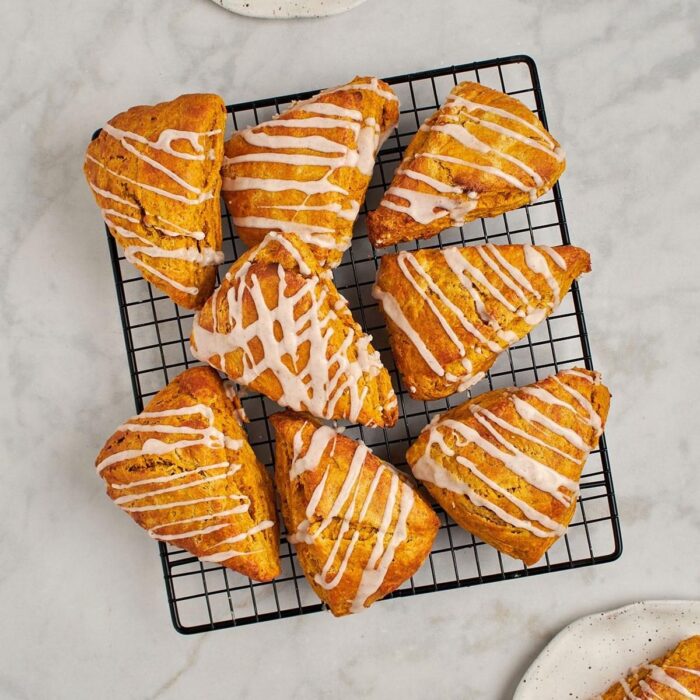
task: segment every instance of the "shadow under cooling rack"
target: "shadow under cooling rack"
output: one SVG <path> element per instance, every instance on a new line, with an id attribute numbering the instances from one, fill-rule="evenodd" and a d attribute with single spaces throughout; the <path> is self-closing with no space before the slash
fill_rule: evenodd
<path id="1" fill-rule="evenodd" d="M 355 317 L 374 337 L 374 343 L 393 379 L 399 400 L 400 418 L 396 426 L 389 430 L 350 426 L 347 435 L 363 439 L 381 458 L 405 469 L 405 451 L 431 417 L 467 399 L 468 392 L 432 402 L 413 401 L 401 385 L 389 348 L 385 324 L 370 293 L 381 254 L 373 250 L 366 237 L 365 213 L 376 207 L 406 146 L 422 122 L 439 106 L 456 82 L 474 80 L 518 97 L 547 125 L 536 67 L 528 56 L 517 56 L 388 78 L 402 104 L 399 124 L 379 154 L 368 193 L 357 223 L 353 244 L 334 274 L 335 284 L 348 301 Z M 502 555 L 457 526 L 436 506 L 442 524 L 430 555 L 419 572 L 388 598 L 394 598 L 593 565 L 617 559 L 623 549 L 604 435 L 585 466 L 577 509 L 568 533 L 549 550 L 542 562 L 532 568 Z M 203 563 L 186 552 L 161 543 L 159 547 L 172 619 L 178 632 L 193 633 L 320 611 L 324 608 L 307 583 L 283 531 L 281 546 L 282 575 L 271 583 L 258 583 L 218 565 Z M 186 367 L 197 363 L 188 350 L 192 316 L 148 284 L 124 258 L 109 234 L 109 244 L 137 411 L 141 411 L 145 402 Z M 500 357 L 490 372 L 470 393 L 478 394 L 496 387 L 526 384 L 573 365 L 593 367 L 578 286 L 576 282 L 553 315 Z M 559 185 L 535 203 L 493 219 L 481 220 L 443 232 L 431 240 L 400 245 L 398 249 L 491 242 L 555 245 L 570 243 Z M 266 418 L 280 407 L 260 395 L 252 394 L 242 399 L 250 422 L 246 427 L 252 446 L 263 463 L 272 470 L 274 441 Z M 261 122 L 287 107 L 292 100 L 304 99 L 318 91 L 229 106 L 228 132 Z M 225 260 L 220 273 L 245 249 L 236 236 L 228 212 L 222 207 Z"/>

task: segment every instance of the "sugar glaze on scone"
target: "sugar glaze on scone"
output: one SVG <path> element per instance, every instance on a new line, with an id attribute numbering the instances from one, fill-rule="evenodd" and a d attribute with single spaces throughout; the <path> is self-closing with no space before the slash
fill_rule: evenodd
<path id="1" fill-rule="evenodd" d="M 295 546 L 298 557 L 310 585 L 336 616 L 359 612 L 397 588 L 417 571 L 429 553 L 439 526 L 437 517 L 429 505 L 400 472 L 374 455 L 365 444 L 347 437 L 305 415 L 286 412 L 270 417 L 276 433 L 275 477 L 289 539 Z"/>
<path id="2" fill-rule="evenodd" d="M 628 675 L 615 683 L 603 694 L 597 696 L 592 700 L 697 700 L 700 696 L 700 635 L 696 635 L 682 641 L 664 656 L 644 664 L 630 671 Z"/>
<path id="3" fill-rule="evenodd" d="M 428 238 L 451 226 L 458 226 L 477 218 L 492 217 L 534 201 L 555 184 L 566 166 L 563 150 L 534 114 L 519 100 L 477 83 L 463 82 L 453 88 L 444 105 L 424 123 L 409 145 L 380 206 L 368 215 L 369 239 L 374 246 L 380 247 L 420 238 Z"/>
<path id="4" fill-rule="evenodd" d="M 586 251 L 572 246 L 492 245 L 481 246 L 454 246 L 442 249 L 424 249 L 383 256 L 372 294 L 380 303 L 388 325 L 393 354 L 403 381 L 415 399 L 431 400 L 465 390 L 481 380 L 503 350 L 522 338 L 554 311 L 576 277 L 590 269 L 590 258 Z"/>
<path id="5" fill-rule="evenodd" d="M 415 477 L 421 480 L 434 498 L 459 525 L 501 551 L 530 565 L 535 564 L 565 531 L 575 511 L 580 476 L 589 453 L 596 447 L 608 413 L 610 394 L 596 372 L 578 368 L 562 371 L 529 386 L 498 389 L 481 395 L 435 417 L 406 453 Z"/>
<path id="6" fill-rule="evenodd" d="M 97 472 L 106 482 L 108 496 L 154 538 L 186 549 L 203 561 L 219 563 L 260 581 L 268 581 L 279 574 L 278 529 L 271 479 L 251 448 L 237 416 L 238 401 L 228 393 L 217 373 L 211 368 L 199 366 L 185 371 L 172 381 L 151 400 L 144 411 L 121 425 L 106 443 L 96 461 Z"/>
<path id="7" fill-rule="evenodd" d="M 195 316 L 191 337 L 192 353 L 198 358 L 225 372 L 233 380 L 262 393 L 283 406 L 333 420 L 344 419 L 381 427 L 394 425 L 398 416 L 398 405 L 389 375 L 371 341 L 353 318 L 347 304 L 306 244 L 294 234 L 270 232 L 263 242 L 240 257 L 229 270 L 221 285 Z"/>
<path id="8" fill-rule="evenodd" d="M 289 109 L 273 119 L 234 133 L 226 145 L 223 172 L 223 195 L 239 236 L 250 246 L 260 242 L 269 231 L 293 232 L 308 244 L 322 266 L 335 267 L 350 244 L 353 227 L 372 175 L 376 154 L 398 119 L 398 101 L 390 86 L 374 77 L 357 77 L 347 84 L 324 91 L 305 101 L 293 103 Z"/>
<path id="9" fill-rule="evenodd" d="M 88 145 L 84 167 L 86 177 L 109 231 L 123 248 L 127 260 L 137 267 L 146 279 L 171 297 L 176 303 L 187 308 L 198 308 L 213 290 L 217 265 L 223 262 L 219 196 L 221 181 L 219 173 L 223 156 L 223 136 L 226 114 L 222 100 L 217 95 L 182 95 L 175 100 L 153 106 L 138 106 L 116 116 L 103 126 L 99 136 Z"/>

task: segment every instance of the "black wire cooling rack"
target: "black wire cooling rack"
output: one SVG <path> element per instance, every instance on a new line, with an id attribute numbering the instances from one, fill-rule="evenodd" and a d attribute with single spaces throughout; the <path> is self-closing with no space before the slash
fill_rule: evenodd
<path id="1" fill-rule="evenodd" d="M 466 400 L 468 393 L 430 402 L 414 401 L 400 383 L 389 348 L 386 326 L 370 293 L 381 253 L 375 252 L 367 240 L 364 214 L 378 205 L 406 146 L 422 122 L 440 105 L 453 85 L 464 80 L 477 81 L 518 97 L 547 124 L 536 66 L 528 56 L 515 56 L 388 78 L 401 101 L 400 123 L 379 154 L 369 190 L 357 224 L 353 244 L 334 274 L 335 282 L 364 328 L 374 336 L 374 343 L 392 376 L 399 400 L 400 421 L 390 430 L 350 426 L 347 435 L 363 439 L 380 457 L 401 468 L 405 466 L 405 450 L 432 416 Z M 415 576 L 388 597 L 394 598 L 594 565 L 616 559 L 623 549 L 605 439 L 603 435 L 598 450 L 591 454 L 583 473 L 578 508 L 567 535 L 559 540 L 537 566 L 528 567 L 497 552 L 453 523 L 438 507 L 441 527 L 429 558 Z M 201 562 L 185 551 L 160 543 L 160 554 L 173 624 L 180 633 L 194 633 L 316 612 L 324 608 L 307 583 L 283 531 L 281 545 L 282 574 L 273 582 L 258 583 L 215 564 Z M 137 412 L 142 410 L 145 402 L 185 368 L 198 362 L 191 356 L 188 339 L 193 317 L 149 285 L 125 259 L 108 233 L 108 238 Z M 578 286 L 575 282 L 556 312 L 521 341 L 501 355 L 486 378 L 472 388 L 473 395 L 501 386 L 526 384 L 573 365 L 593 367 Z M 536 203 L 492 219 L 480 220 L 444 232 L 431 240 L 399 245 L 400 250 L 491 241 L 553 245 L 570 243 L 559 185 Z M 243 404 L 250 421 L 247 427 L 250 442 L 262 462 L 273 469 L 274 440 L 266 419 L 280 407 L 256 393 L 243 397 Z M 295 100 L 309 98 L 315 91 L 228 106 L 228 130 L 239 129 L 268 119 Z M 229 216 L 222 204 L 225 261 L 219 272 L 224 272 L 245 248 L 236 235 Z"/>

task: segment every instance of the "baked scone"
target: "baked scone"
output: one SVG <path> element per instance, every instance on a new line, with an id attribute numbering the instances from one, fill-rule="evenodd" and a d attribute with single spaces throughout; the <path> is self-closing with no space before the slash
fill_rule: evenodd
<path id="1" fill-rule="evenodd" d="M 106 482 L 108 495 L 155 539 L 183 548 L 203 561 L 216 562 L 259 581 L 269 581 L 279 574 L 279 535 L 272 481 L 250 446 L 237 417 L 237 398 L 228 393 L 217 373 L 209 367 L 198 366 L 187 370 L 174 379 L 151 400 L 142 413 L 121 425 L 106 443 L 96 460 L 97 471 Z"/>
<path id="2" fill-rule="evenodd" d="M 436 417 L 424 430 L 407 452 L 407 458 L 415 476 L 423 482 L 433 497 L 459 525 L 505 554 L 521 560 L 527 565 L 535 564 L 566 530 L 575 510 L 581 472 L 590 451 L 596 446 L 608 413 L 610 395 L 598 373 L 583 369 L 564 370 L 529 386 L 499 389 L 481 395 Z"/>
<path id="3" fill-rule="evenodd" d="M 399 471 L 373 454 L 363 443 L 349 438 L 303 414 L 285 412 L 273 415 L 270 420 L 276 431 L 275 478 L 289 541 L 295 544 L 297 555 L 309 584 L 336 616 L 361 611 L 397 588 L 417 571 L 429 553 L 440 523 L 431 507 Z"/>
<path id="4" fill-rule="evenodd" d="M 376 155 L 381 145 L 398 121 L 398 101 L 390 86 L 374 77 L 356 77 L 350 83 L 324 91 L 308 100 L 293 104 L 291 108 L 274 119 L 235 133 L 226 144 L 223 174 L 223 195 L 239 236 L 249 247 L 259 243 L 270 230 L 294 232 L 308 244 L 323 266 L 335 267 L 350 244 L 353 226 L 371 178 Z"/>
<path id="5" fill-rule="evenodd" d="M 479 218 L 492 217 L 532 202 L 553 187 L 565 168 L 564 152 L 536 116 L 519 100 L 477 83 L 463 82 L 452 90 L 444 105 L 424 123 L 407 148 L 403 159 L 379 207 L 368 215 L 369 238 L 374 246 L 381 247 L 415 239 L 431 237 L 443 230 Z"/>
<path id="6" fill-rule="evenodd" d="M 425 249 L 382 256 L 373 296 L 379 301 L 387 321 L 392 349 L 398 370 L 412 397 L 423 400 L 437 399 L 468 388 L 480 380 L 502 351 L 525 336 L 556 308 L 576 277 L 590 270 L 590 258 L 586 251 L 572 246 L 492 245 L 456 247 Z"/>
<path id="7" fill-rule="evenodd" d="M 596 700 L 684 700 L 688 698 L 700 698 L 700 634 L 684 640 L 663 657 L 642 665 L 631 671 L 628 677 L 617 682 L 601 695 L 597 696 Z"/>
<path id="8" fill-rule="evenodd" d="M 195 316 L 191 337 L 192 352 L 199 359 L 223 371 L 233 380 L 265 395 L 283 406 L 332 420 L 345 419 L 371 426 L 391 427 L 398 419 L 398 404 L 389 376 L 370 340 L 353 318 L 346 301 L 336 289 L 329 274 L 323 271 L 308 246 L 294 234 L 270 232 L 258 246 L 248 251 L 233 264 L 221 285 Z"/>
<path id="9" fill-rule="evenodd" d="M 185 308 L 198 308 L 211 293 L 215 285 L 216 265 L 223 262 L 219 191 L 226 113 L 221 97 L 209 94 L 191 94 L 153 106 L 137 106 L 112 118 L 87 148 L 84 172 L 109 231 L 123 248 L 127 260 L 136 266 L 145 279 Z"/>

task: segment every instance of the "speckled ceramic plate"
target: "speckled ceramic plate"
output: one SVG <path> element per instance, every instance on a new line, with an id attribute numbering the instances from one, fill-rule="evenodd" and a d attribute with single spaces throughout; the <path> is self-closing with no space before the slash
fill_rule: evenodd
<path id="1" fill-rule="evenodd" d="M 243 15 L 262 18 L 276 18 L 281 19 L 303 17 L 317 17 L 338 14 L 353 8 L 361 4 L 367 0 L 211 0 L 225 9 Z"/>
<path id="2" fill-rule="evenodd" d="M 615 681 L 626 674 L 627 670 L 645 661 L 659 656 L 685 638 L 700 633 L 700 601 L 643 601 L 615 610 L 585 617 L 567 626 L 549 643 L 536 659 L 519 684 L 513 700 L 546 700 L 564 698 L 575 700 L 587 700 L 604 691 Z"/>

